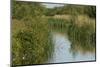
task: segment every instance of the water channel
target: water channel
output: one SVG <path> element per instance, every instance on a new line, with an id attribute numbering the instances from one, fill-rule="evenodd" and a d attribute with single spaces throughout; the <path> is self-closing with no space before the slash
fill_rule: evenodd
<path id="1" fill-rule="evenodd" d="M 84 53 L 79 52 L 75 51 L 77 52 L 73 51 L 75 52 L 74 54 L 71 50 L 71 41 L 69 41 L 68 37 L 65 33 L 57 32 L 52 32 L 52 38 L 54 46 L 54 50 L 52 58 L 47 62 L 50 63 L 54 63 L 67 62 L 71 62 L 84 61 L 88 61 L 95 60 L 95 53 L 93 52 L 92 54 L 91 52 L 89 53 L 90 52 Z"/>

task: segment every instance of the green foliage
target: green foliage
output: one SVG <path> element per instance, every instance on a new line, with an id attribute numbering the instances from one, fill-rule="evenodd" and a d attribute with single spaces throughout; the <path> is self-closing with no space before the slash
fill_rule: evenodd
<path id="1" fill-rule="evenodd" d="M 92 18 L 96 18 L 96 6 L 88 6 L 90 7 L 86 7 L 85 12 L 88 16 Z"/>
<path id="2" fill-rule="evenodd" d="M 31 3 L 21 2 L 15 1 L 13 4 L 13 14 L 12 18 L 13 16 L 12 25 L 12 64 L 15 65 L 19 65 L 34 64 L 40 64 L 44 63 L 49 60 L 52 55 L 53 51 L 53 45 L 51 41 L 51 37 L 49 33 L 48 26 L 48 24 L 46 22 L 46 18 L 42 18 L 42 10 L 43 10 L 42 6 L 38 3 Z"/>
<path id="3" fill-rule="evenodd" d="M 81 50 L 88 51 L 95 51 L 95 44 L 96 40 L 95 42 L 96 37 L 95 39 L 95 33 L 96 33 L 94 28 L 91 21 L 91 24 L 87 24 L 80 26 L 77 25 L 73 23 L 73 20 L 71 25 L 70 23 L 68 30 L 67 30 L 69 38 L 72 42 L 72 49 L 74 47 L 75 50 L 77 48 L 74 46 L 80 46 Z M 78 47 L 77 51 L 79 49 Z M 94 21 L 94 23 L 95 23 L 95 22 Z"/>
<path id="4" fill-rule="evenodd" d="M 14 6 L 12 6 L 12 10 L 13 14 L 12 12 L 12 17 L 20 20 L 21 19 L 22 19 L 26 16 L 33 17 L 37 16 L 41 16 L 43 14 L 44 10 L 40 3 L 35 3 L 37 2 L 33 3 L 29 2 L 29 3 L 26 2 L 14 1 L 12 5 Z"/>
<path id="5" fill-rule="evenodd" d="M 93 18 L 94 19 L 96 14 L 95 12 L 96 8 L 93 6 L 78 6 L 66 5 L 63 7 L 47 8 L 45 7 L 40 3 L 33 2 L 35 3 L 27 2 L 13 1 L 12 5 L 12 64 L 14 65 L 18 65 L 35 64 L 40 64 L 44 63 L 50 59 L 54 50 L 54 45 L 52 44 L 51 35 L 50 36 L 51 30 L 62 31 L 60 32 L 66 31 L 66 35 L 68 35 L 70 40 L 71 40 L 74 45 L 71 45 L 73 49 L 76 45 L 78 42 L 79 44 L 78 46 L 82 47 L 83 50 L 89 49 L 87 50 L 93 50 L 95 47 L 95 36 L 96 32 L 95 31 L 95 27 L 92 26 L 92 24 L 86 24 L 79 27 L 80 24 L 75 24 L 75 23 L 77 19 L 77 15 L 83 15 L 83 14 Z M 73 16 L 68 20 L 57 18 L 56 19 L 51 16 L 58 15 L 65 15 L 67 14 Z M 89 20 L 91 20 L 90 17 Z M 83 24 L 83 19 L 82 22 Z M 48 18 L 49 17 L 51 18 Z M 71 19 L 73 20 L 70 20 Z"/>
<path id="6" fill-rule="evenodd" d="M 13 20 L 13 27 L 14 25 L 13 29 L 12 33 L 13 31 L 13 37 L 12 35 L 13 39 L 12 43 L 13 53 L 13 63 L 14 65 L 18 65 L 33 64 L 39 64 L 43 63 L 49 59 L 52 54 L 53 50 L 53 46 L 50 39 L 51 39 L 51 35 L 50 37 L 48 27 L 44 22 L 44 21 L 40 19 L 39 21 L 35 21 L 38 19 L 31 19 L 34 20 L 30 22 L 30 21 L 25 22 L 27 21 L 25 21 L 21 22 L 23 21 Z M 31 23 L 30 25 L 28 24 Z M 19 24 L 19 29 L 18 27 Z"/>
<path id="7" fill-rule="evenodd" d="M 89 52 L 87 51 L 91 52 L 95 51 L 95 46 L 96 40 L 95 42 L 96 38 L 95 39 L 96 36 L 95 27 L 94 26 L 95 22 L 91 22 L 90 20 L 92 19 L 88 18 L 89 21 L 83 22 L 82 20 L 81 23 L 86 23 L 81 25 L 81 27 L 79 24 L 75 24 L 75 21 L 78 19 L 74 19 L 74 16 L 73 19 L 69 21 L 62 19 L 58 19 L 50 18 L 49 17 L 48 22 L 53 31 L 63 32 L 66 33 L 66 34 L 71 42 L 72 42 L 71 46 L 71 50 L 74 51 L 80 51 Z"/>
<path id="8" fill-rule="evenodd" d="M 61 15 L 69 14 L 67 15 L 71 14 L 69 15 L 75 15 L 84 14 L 89 16 L 90 17 L 95 18 L 96 16 L 96 7 L 94 6 L 89 6 L 75 5 L 65 5 L 62 7 L 48 8 L 48 9 L 45 14 L 47 16 Z"/>
<path id="9" fill-rule="evenodd" d="M 48 21 L 49 26 L 51 29 L 51 31 L 55 30 L 54 31 L 62 32 L 66 32 L 67 26 L 68 28 L 67 23 L 68 21 L 63 19 L 59 19 L 49 18 Z"/>

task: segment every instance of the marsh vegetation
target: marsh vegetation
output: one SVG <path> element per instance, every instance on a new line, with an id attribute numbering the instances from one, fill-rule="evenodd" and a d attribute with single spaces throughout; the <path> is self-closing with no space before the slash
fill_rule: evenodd
<path id="1" fill-rule="evenodd" d="M 58 53 L 58 55 L 61 51 L 58 50 L 57 48 L 61 48 L 61 44 L 64 48 L 65 47 L 62 51 L 62 52 L 64 51 L 63 57 L 67 59 L 63 61 L 59 61 L 59 62 L 70 62 L 70 60 L 66 60 L 69 58 L 66 56 L 69 52 L 69 56 L 71 55 L 72 56 L 70 53 L 77 54 L 79 54 L 76 52 L 80 52 L 81 54 L 85 54 L 89 53 L 94 55 L 94 57 L 92 59 L 84 58 L 86 60 L 80 60 L 82 61 L 95 60 L 95 56 L 96 34 L 96 26 L 95 28 L 96 22 L 96 6 L 76 5 L 63 4 L 63 6 L 49 8 L 50 7 L 50 3 L 48 8 L 45 4 L 44 6 L 44 3 L 31 2 L 27 2 L 13 1 L 12 5 L 12 64 L 15 65 L 21 65 L 36 64 L 53 63 L 57 63 L 58 61 L 50 60 L 54 57 L 60 59 L 60 57 L 56 56 L 55 57 L 56 50 Z M 66 37 L 68 38 L 67 39 L 68 42 L 65 41 L 67 40 L 61 41 L 65 38 L 60 39 L 60 41 L 59 40 L 59 36 L 57 37 L 58 41 L 57 40 L 58 47 L 56 47 L 56 43 L 55 45 L 56 40 L 53 39 L 57 34 L 57 32 L 60 33 Z M 66 44 L 70 44 L 70 48 L 67 49 L 68 45 Z M 72 58 L 71 62 L 75 62 Z M 59 42 L 62 41 L 60 45 Z M 65 43 L 64 46 L 63 45 L 62 43 Z M 76 61 L 81 61 L 77 59 Z M 52 3 L 51 5 L 53 5 Z"/>

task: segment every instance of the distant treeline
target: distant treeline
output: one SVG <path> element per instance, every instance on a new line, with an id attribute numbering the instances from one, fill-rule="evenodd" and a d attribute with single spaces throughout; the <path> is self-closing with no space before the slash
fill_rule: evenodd
<path id="1" fill-rule="evenodd" d="M 68 14 L 75 15 L 84 14 L 89 16 L 90 17 L 95 18 L 96 14 L 96 7 L 94 6 L 89 6 L 83 5 L 85 6 L 81 5 L 65 5 L 62 7 L 57 7 L 50 9 L 51 8 L 47 8 L 47 10 L 45 14 L 46 15 L 58 15 L 56 14 L 63 15 Z"/>
<path id="2" fill-rule="evenodd" d="M 13 2 L 14 7 L 13 5 L 12 8 L 13 6 L 13 18 L 17 18 L 20 19 L 26 16 L 33 16 L 31 17 L 43 15 L 50 16 L 59 15 L 63 15 L 67 14 L 70 15 L 68 14 L 75 15 L 84 14 L 89 16 L 90 17 L 95 18 L 96 16 L 96 6 L 82 5 L 74 5 L 68 4 L 61 7 L 47 8 L 43 5 L 42 4 L 42 3 L 33 2 L 35 3 L 31 2 L 30 3 L 24 2 Z"/>

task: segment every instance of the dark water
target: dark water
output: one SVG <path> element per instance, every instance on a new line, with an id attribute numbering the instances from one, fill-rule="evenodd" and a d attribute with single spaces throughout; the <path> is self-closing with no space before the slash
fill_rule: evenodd
<path id="1" fill-rule="evenodd" d="M 83 61 L 88 61 L 95 60 L 95 53 L 93 52 L 89 52 L 83 53 L 80 51 L 74 51 L 75 53 L 74 55 L 73 52 L 71 50 L 71 40 L 70 42 L 68 38 L 66 34 L 65 36 L 65 33 L 56 32 L 52 32 L 51 35 L 52 35 L 52 39 L 54 44 L 54 52 L 52 58 L 47 62 L 50 63 L 55 63 L 66 62 L 70 62 Z"/>

